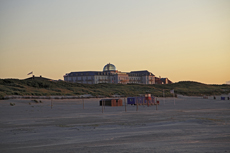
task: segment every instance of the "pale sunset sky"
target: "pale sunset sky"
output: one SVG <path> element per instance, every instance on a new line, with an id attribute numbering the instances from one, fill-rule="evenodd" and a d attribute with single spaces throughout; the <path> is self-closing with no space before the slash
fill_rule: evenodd
<path id="1" fill-rule="evenodd" d="M 210 84 L 223 84 L 230 80 L 230 0 L 0 0 L 0 79 L 13 78 L 24 79 L 30 76 L 26 75 L 32 71 L 35 76 L 41 76 L 53 79 L 63 79 L 63 74 L 75 71 L 102 71 L 104 66 L 108 63 L 114 64 L 119 71 L 126 72 L 142 70 L 147 70 L 151 72 L 156 76 L 167 77 L 173 82 L 184 81 L 195 81 Z"/>

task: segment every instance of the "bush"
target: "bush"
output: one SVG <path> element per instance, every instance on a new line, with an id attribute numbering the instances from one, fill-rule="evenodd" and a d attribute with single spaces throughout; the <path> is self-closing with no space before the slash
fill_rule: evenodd
<path id="1" fill-rule="evenodd" d="M 0 100 L 3 100 L 5 95 L 3 92 L 0 92 Z"/>
<path id="2" fill-rule="evenodd" d="M 16 104 L 14 103 L 10 103 L 10 106 L 14 106 Z"/>
<path id="3" fill-rule="evenodd" d="M 135 84 L 130 84 L 126 85 L 120 84 L 92 84 L 94 85 L 65 82 L 53 82 L 46 79 L 37 78 L 35 79 L 28 79 L 24 80 L 12 79 L 0 79 L 0 99 L 4 99 L 4 96 L 9 95 L 29 95 L 38 96 L 71 95 L 79 95 L 90 94 L 94 96 L 102 95 L 104 96 L 108 96 L 116 94 L 127 96 L 136 96 L 140 94 L 144 94 L 148 91 L 150 93 L 154 96 L 162 96 L 163 89 L 165 89 L 165 96 L 171 98 L 172 94 L 168 92 L 174 88 L 175 94 L 181 94 L 189 96 L 208 95 L 215 95 L 226 94 L 230 92 L 230 85 L 208 85 L 196 82 L 185 81 L 171 84 L 155 84 L 151 85 Z M 31 99 L 37 99 L 36 98 Z"/>
<path id="4" fill-rule="evenodd" d="M 32 100 L 36 103 L 40 103 L 36 100 Z"/>

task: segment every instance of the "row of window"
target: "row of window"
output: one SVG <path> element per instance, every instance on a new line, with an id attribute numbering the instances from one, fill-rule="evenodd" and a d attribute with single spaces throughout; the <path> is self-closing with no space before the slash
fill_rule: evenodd
<path id="1" fill-rule="evenodd" d="M 89 76 L 87 77 L 83 76 L 85 77 L 71 77 L 64 79 L 66 80 L 70 80 L 68 81 L 75 80 L 73 81 L 78 80 L 89 80 L 93 79 L 93 77 Z M 104 80 L 109 78 L 107 77 L 99 76 L 94 78 L 97 79 L 95 80 L 100 79 L 104 79 Z M 112 79 L 113 81 L 113 78 Z"/>
<path id="2" fill-rule="evenodd" d="M 71 80 L 64 80 L 67 81 L 78 83 L 90 84 L 94 84 L 95 83 L 93 81 L 89 81 L 83 80 L 85 81 Z M 112 80 L 112 82 L 111 82 L 107 80 L 108 81 L 104 80 L 99 80 L 95 82 L 96 83 L 110 83 L 108 82 L 112 83 L 116 83 Z M 143 83 L 139 80 L 130 80 L 126 83 Z M 125 80 L 119 80 L 120 84 L 121 83 Z M 149 84 L 155 84 L 153 82 L 149 82 Z"/>
<path id="3" fill-rule="evenodd" d="M 87 76 L 90 74 L 88 73 L 73 73 L 69 74 L 69 76 Z M 143 76 L 154 75 L 152 74 L 147 74 L 149 75 L 145 74 L 141 73 L 143 74 L 137 74 L 133 73 L 135 74 L 129 73 L 131 74 L 127 74 L 131 77 L 132 76 L 140 76 L 138 77 Z M 108 75 L 106 76 L 111 75 L 111 73 L 105 72 L 99 72 L 96 74 L 93 75 Z"/>
<path id="4" fill-rule="evenodd" d="M 130 80 L 141 80 L 141 78 L 130 78 Z"/>
<path id="5" fill-rule="evenodd" d="M 88 73 L 73 73 L 69 74 L 69 76 L 87 76 L 90 74 Z M 95 74 L 93 75 L 109 75 L 112 73 L 104 72 L 99 72 Z"/>
<path id="6" fill-rule="evenodd" d="M 70 81 L 73 80 L 75 81 L 76 80 L 90 80 L 94 78 L 91 76 L 87 76 L 89 77 L 83 76 L 85 77 L 71 77 L 66 79 Z M 122 77 L 117 78 L 120 80 L 131 80 L 129 81 L 137 80 L 141 80 L 141 78 L 136 78 Z M 95 78 L 96 80 L 100 79 L 104 79 L 104 80 L 109 78 L 105 76 L 96 76 Z M 147 76 L 147 79 L 151 80 L 155 79 L 152 77 L 148 78 Z M 111 78 L 111 80 L 115 80 L 115 78 Z"/>

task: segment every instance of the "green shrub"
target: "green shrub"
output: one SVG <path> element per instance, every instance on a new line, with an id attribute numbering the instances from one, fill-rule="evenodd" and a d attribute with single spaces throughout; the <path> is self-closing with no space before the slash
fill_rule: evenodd
<path id="1" fill-rule="evenodd" d="M 116 94 L 127 96 L 136 96 L 140 94 L 145 94 L 147 90 L 150 93 L 154 96 L 158 96 L 163 97 L 163 89 L 165 89 L 165 97 L 170 97 L 174 96 L 169 92 L 174 88 L 175 94 L 180 94 L 189 96 L 210 95 L 216 95 L 225 94 L 230 92 L 230 85 L 208 85 L 196 82 L 187 81 L 179 82 L 171 84 L 155 84 L 151 85 L 135 84 L 129 84 L 125 85 L 121 84 L 95 84 L 91 85 L 87 84 L 72 83 L 61 81 L 55 82 L 40 78 L 21 80 L 15 79 L 0 79 L 0 99 L 4 99 L 4 96 L 9 95 L 29 95 L 40 96 L 63 95 L 77 95 L 90 94 L 96 96 L 100 95 L 105 96 L 110 96 Z"/>

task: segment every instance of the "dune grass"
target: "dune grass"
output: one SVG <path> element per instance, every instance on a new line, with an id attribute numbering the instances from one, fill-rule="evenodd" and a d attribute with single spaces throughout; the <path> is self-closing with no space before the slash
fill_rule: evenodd
<path id="1" fill-rule="evenodd" d="M 209 85 L 201 83 L 189 81 L 184 81 L 171 84 L 156 84 L 152 85 L 132 84 L 95 84 L 91 85 L 87 84 L 72 83 L 61 81 L 50 81 L 49 79 L 37 78 L 34 79 L 27 79 L 23 80 L 15 79 L 0 79 L 0 99 L 4 99 L 4 96 L 11 95 L 17 95 L 40 96 L 53 96 L 57 95 L 64 96 L 68 95 L 69 96 L 76 96 L 86 94 L 90 94 L 96 97 L 99 96 L 111 96 L 116 94 L 126 96 L 137 96 L 140 94 L 144 94 L 147 92 L 152 94 L 152 95 L 161 97 L 164 89 L 166 97 L 174 96 L 170 92 L 170 90 L 174 89 L 175 94 L 180 94 L 190 96 L 215 95 L 226 94 L 230 93 L 230 85 Z"/>

